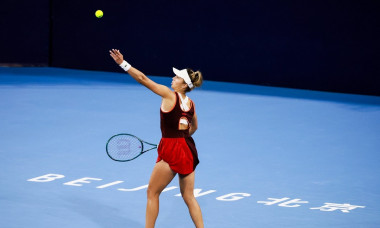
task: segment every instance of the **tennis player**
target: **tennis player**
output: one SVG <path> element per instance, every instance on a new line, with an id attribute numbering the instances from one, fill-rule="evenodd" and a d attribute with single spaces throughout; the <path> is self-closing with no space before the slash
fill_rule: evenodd
<path id="1" fill-rule="evenodd" d="M 148 228 L 154 227 L 159 211 L 159 195 L 178 173 L 181 194 L 189 210 L 190 215 L 196 227 L 200 228 L 204 227 L 202 215 L 199 205 L 194 196 L 194 189 L 195 169 L 199 162 L 195 144 L 191 136 L 197 129 L 197 117 L 193 101 L 186 96 L 186 93 L 201 85 L 203 80 L 201 72 L 188 69 L 179 70 L 173 67 L 174 76 L 171 85 L 172 90 L 165 86 L 154 82 L 123 59 L 123 56 L 118 49 L 111 49 L 110 54 L 116 63 L 137 81 L 158 95 L 162 97 L 162 101 L 160 111 L 161 127 L 162 137 L 158 147 L 158 158 L 151 175 L 147 192 L 146 223 L 145 227 Z"/>

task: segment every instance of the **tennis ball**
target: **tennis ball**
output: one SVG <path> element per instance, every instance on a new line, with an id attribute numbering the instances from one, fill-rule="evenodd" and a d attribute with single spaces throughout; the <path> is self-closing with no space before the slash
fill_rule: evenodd
<path id="1" fill-rule="evenodd" d="M 95 12 L 95 16 L 98 18 L 102 18 L 103 16 L 103 11 L 102 10 L 98 10 Z"/>

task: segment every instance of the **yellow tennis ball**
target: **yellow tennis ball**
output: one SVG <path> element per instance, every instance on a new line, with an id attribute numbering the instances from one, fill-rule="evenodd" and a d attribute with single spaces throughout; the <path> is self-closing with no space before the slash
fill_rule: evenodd
<path id="1" fill-rule="evenodd" d="M 98 18 L 102 18 L 103 16 L 103 11 L 102 10 L 98 10 L 95 12 L 95 16 Z"/>

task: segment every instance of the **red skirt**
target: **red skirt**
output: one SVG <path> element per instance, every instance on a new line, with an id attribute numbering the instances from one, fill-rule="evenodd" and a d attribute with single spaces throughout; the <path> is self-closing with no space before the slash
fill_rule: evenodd
<path id="1" fill-rule="evenodd" d="M 159 144 L 158 149 L 158 155 L 157 162 L 163 160 L 168 163 L 170 167 L 174 172 L 185 175 L 192 173 L 195 169 L 199 162 L 196 148 L 193 140 L 190 136 L 189 138 L 162 138 Z"/>

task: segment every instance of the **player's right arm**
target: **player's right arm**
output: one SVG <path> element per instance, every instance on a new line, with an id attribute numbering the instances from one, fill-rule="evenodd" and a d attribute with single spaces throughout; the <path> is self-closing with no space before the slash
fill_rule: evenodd
<path id="1" fill-rule="evenodd" d="M 190 125 L 189 132 L 190 136 L 193 135 L 198 128 L 198 125 L 197 116 L 195 112 L 193 117 L 192 120 L 192 121 Z"/>

